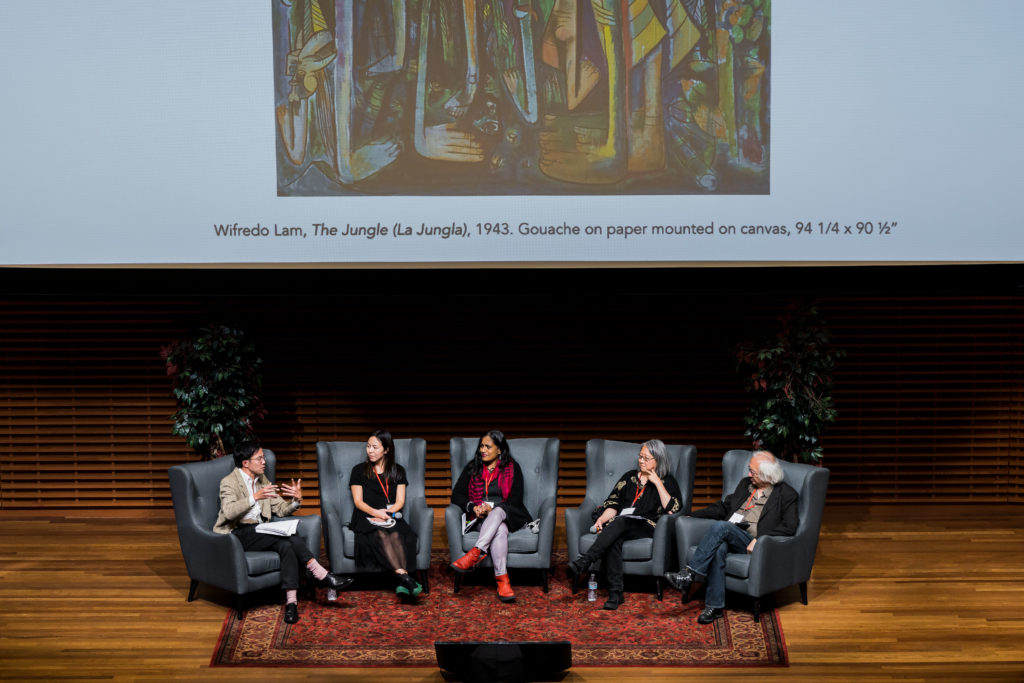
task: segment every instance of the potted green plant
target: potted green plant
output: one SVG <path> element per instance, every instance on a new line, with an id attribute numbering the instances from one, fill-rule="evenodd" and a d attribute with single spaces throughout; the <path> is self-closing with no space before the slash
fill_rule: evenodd
<path id="1" fill-rule="evenodd" d="M 778 457 L 797 462 L 817 463 L 824 457 L 820 439 L 827 427 L 836 421 L 838 414 L 833 401 L 833 371 L 838 360 L 845 355 L 844 351 L 831 348 L 831 334 L 814 304 L 793 302 L 779 318 L 779 331 L 766 340 L 741 342 L 734 350 L 737 370 L 742 376 L 746 390 L 751 396 L 751 404 L 745 419 L 746 435 L 752 437 L 754 447 L 770 450 Z"/>
<path id="2" fill-rule="evenodd" d="M 173 416 L 172 433 L 184 437 L 189 446 L 196 450 L 204 460 L 231 453 L 235 447 L 253 436 L 253 424 L 267 414 L 260 399 L 262 379 L 258 371 L 261 361 L 252 342 L 246 339 L 242 331 L 224 324 L 210 324 L 162 348 L 160 352 L 165 361 L 167 375 L 171 378 L 177 409 Z"/>

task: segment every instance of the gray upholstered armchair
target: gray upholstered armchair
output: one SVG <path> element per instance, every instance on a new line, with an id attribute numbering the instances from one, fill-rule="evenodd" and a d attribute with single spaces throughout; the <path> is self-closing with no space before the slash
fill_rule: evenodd
<path id="1" fill-rule="evenodd" d="M 795 584 L 799 584 L 802 604 L 807 605 L 807 582 L 810 576 L 816 552 L 830 472 L 826 468 L 778 460 L 784 472 L 784 479 L 798 494 L 798 528 L 793 537 L 771 536 L 759 538 L 752 553 L 729 553 L 726 562 L 726 590 L 747 595 L 754 599 L 753 609 L 754 619 L 758 622 L 761 609 L 761 597 Z M 682 517 L 677 520 L 675 529 L 680 567 L 686 565 L 704 534 L 710 529 L 716 520 Z M 753 452 L 745 450 L 729 450 L 722 459 L 723 480 L 722 499 L 732 493 L 743 477 L 747 476 L 747 467 Z"/>
<path id="2" fill-rule="evenodd" d="M 596 534 L 589 533 L 594 509 L 605 501 L 613 486 L 625 472 L 637 468 L 637 460 L 642 444 L 599 439 L 586 442 L 586 491 L 584 500 L 579 507 L 566 509 L 565 513 L 568 554 L 570 561 L 587 551 L 596 539 Z M 696 447 L 688 445 L 666 445 L 671 471 L 679 486 L 682 499 L 680 513 L 666 515 L 658 521 L 653 538 L 628 540 L 623 545 L 624 572 L 628 575 L 654 576 L 658 600 L 663 599 L 662 576 L 668 568 L 668 561 L 672 559 L 673 525 L 675 519 L 690 511 L 695 473 Z"/>
<path id="3" fill-rule="evenodd" d="M 234 469 L 233 458 L 227 456 L 207 461 L 188 463 L 171 467 L 168 471 L 180 546 L 191 582 L 187 599 L 193 601 L 200 581 L 236 593 L 236 609 L 240 619 L 244 611 L 244 595 L 280 584 L 280 556 L 272 551 L 244 552 L 240 540 L 232 534 L 220 534 L 212 531 L 219 511 L 219 482 Z M 320 515 L 301 515 L 297 533 L 304 539 L 314 556 L 319 556 L 321 525 Z M 266 476 L 274 482 L 276 458 L 273 452 L 264 447 L 263 452 L 266 458 Z"/>
<path id="4" fill-rule="evenodd" d="M 541 571 L 542 588 L 545 593 L 549 590 L 548 575 L 551 565 L 551 556 L 556 518 L 556 507 L 560 443 L 557 438 L 522 438 L 508 440 L 511 455 L 521 467 L 524 479 L 524 504 L 535 518 L 540 520 L 539 533 L 534 533 L 528 528 L 524 527 L 510 534 L 508 564 L 509 568 L 533 568 Z M 479 536 L 478 532 L 461 533 L 461 510 L 451 503 L 445 511 L 445 522 L 449 546 L 450 558 L 453 562 L 471 549 Z M 450 467 L 453 487 L 464 468 L 476 454 L 476 448 L 479 438 L 454 437 L 450 441 Z M 455 574 L 455 593 L 460 589 L 461 575 Z M 493 566 L 488 558 L 480 566 Z"/>
<path id="5" fill-rule="evenodd" d="M 366 460 L 366 442 L 322 442 L 317 442 L 317 457 L 320 489 L 321 511 L 324 521 L 324 533 L 327 552 L 332 572 L 348 574 L 356 573 L 355 554 L 355 534 L 348 527 L 354 508 L 349 482 L 352 469 L 358 464 Z M 426 442 L 419 438 L 394 440 L 396 463 L 405 468 L 408 480 L 403 517 L 416 534 L 418 540 L 416 562 L 418 577 L 425 591 L 429 592 L 428 573 L 430 562 L 434 511 L 427 506 L 425 495 L 425 476 Z"/>

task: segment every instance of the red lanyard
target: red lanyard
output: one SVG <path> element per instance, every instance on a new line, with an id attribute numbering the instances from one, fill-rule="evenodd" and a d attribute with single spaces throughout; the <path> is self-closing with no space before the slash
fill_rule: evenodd
<path id="1" fill-rule="evenodd" d="M 754 489 L 756 490 L 752 491 L 746 502 L 742 507 L 741 510 L 745 511 L 754 508 L 756 505 L 753 500 L 759 489 Z"/>
<path id="2" fill-rule="evenodd" d="M 644 484 L 642 487 L 638 485 L 636 494 L 635 495 L 632 504 L 635 507 L 637 501 L 642 495 L 645 489 L 647 484 Z"/>
<path id="3" fill-rule="evenodd" d="M 378 473 L 374 470 L 375 475 L 382 489 L 385 494 L 386 501 L 390 503 L 389 492 L 389 485 L 387 485 L 381 479 Z"/>
<path id="4" fill-rule="evenodd" d="M 483 477 L 485 485 L 485 500 L 489 495 L 489 484 L 497 478 L 498 474 L 497 467 L 491 472 L 491 477 L 488 477 L 486 472 Z"/>

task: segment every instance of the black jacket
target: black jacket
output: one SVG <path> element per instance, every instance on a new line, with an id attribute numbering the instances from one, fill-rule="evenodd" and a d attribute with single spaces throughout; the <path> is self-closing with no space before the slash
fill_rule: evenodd
<path id="1" fill-rule="evenodd" d="M 794 489 L 784 482 L 774 485 L 772 492 L 764 506 L 757 524 L 757 537 L 770 536 L 791 536 L 797 531 L 798 517 L 797 503 L 798 495 Z M 726 520 L 744 505 L 750 494 L 751 478 L 745 477 L 739 483 L 734 492 L 725 498 L 703 509 L 692 512 L 691 517 Z"/>
<path id="2" fill-rule="evenodd" d="M 510 532 L 514 531 L 522 527 L 533 519 L 523 500 L 524 492 L 524 478 L 520 467 L 516 461 L 512 458 L 513 472 L 513 483 L 508 497 L 495 506 L 504 509 L 506 516 L 505 524 Z M 459 478 L 453 488 L 451 502 L 465 512 L 472 513 L 472 504 L 468 493 L 472 460 L 464 468 Z M 467 519 L 471 519 L 471 514 L 467 514 Z"/>
<path id="3" fill-rule="evenodd" d="M 679 512 L 681 508 L 681 495 L 679 487 L 673 475 L 667 474 L 662 481 L 671 499 L 666 509 L 662 507 L 660 497 L 656 486 L 652 485 L 645 487 L 641 496 L 634 503 L 633 498 L 640 488 L 638 470 L 630 470 L 620 477 L 604 503 L 596 508 L 593 517 L 594 521 L 606 508 L 613 508 L 618 511 L 635 505 L 635 514 L 646 518 L 650 526 L 655 526 L 659 517 L 665 514 L 671 514 Z"/>

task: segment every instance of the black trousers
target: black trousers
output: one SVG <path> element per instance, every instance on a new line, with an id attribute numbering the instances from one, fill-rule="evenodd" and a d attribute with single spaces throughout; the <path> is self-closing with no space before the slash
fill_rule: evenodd
<path id="1" fill-rule="evenodd" d="M 603 560 L 609 591 L 622 592 L 624 587 L 624 563 L 622 551 L 623 544 L 626 540 L 630 540 L 653 537 L 654 527 L 644 520 L 616 517 L 609 522 L 598 535 L 593 545 L 583 556 L 588 565 L 599 559 Z"/>
<path id="2" fill-rule="evenodd" d="M 301 537 L 297 534 L 285 537 L 268 534 L 256 533 L 254 524 L 242 524 L 231 532 L 242 542 L 244 551 L 263 551 L 272 550 L 280 556 L 281 587 L 286 590 L 294 590 L 299 588 L 299 581 L 307 562 L 314 557 Z"/>

